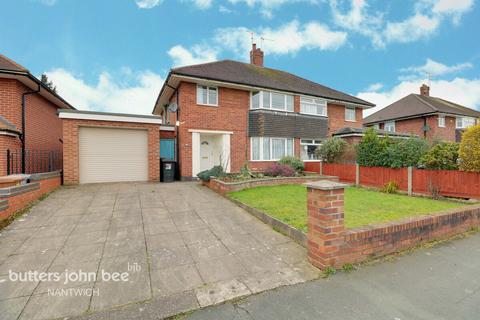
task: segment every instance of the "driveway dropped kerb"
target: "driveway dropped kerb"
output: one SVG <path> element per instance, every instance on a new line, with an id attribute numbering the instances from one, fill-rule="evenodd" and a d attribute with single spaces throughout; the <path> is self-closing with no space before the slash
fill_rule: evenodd
<path id="1" fill-rule="evenodd" d="M 318 271 L 307 263 L 305 249 L 261 222 L 227 200 L 197 183 L 121 183 L 63 187 L 35 206 L 25 215 L 0 232 L 0 313 L 3 319 L 49 319 L 90 314 L 140 302 L 165 303 L 164 313 L 156 316 L 167 316 L 281 286 L 303 282 L 318 277 Z M 24 276 L 29 271 L 45 272 L 59 276 L 50 280 L 15 278 Z"/>

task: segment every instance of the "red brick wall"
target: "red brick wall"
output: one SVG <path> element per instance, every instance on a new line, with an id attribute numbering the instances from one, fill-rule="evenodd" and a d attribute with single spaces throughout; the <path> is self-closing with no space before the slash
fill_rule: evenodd
<path id="1" fill-rule="evenodd" d="M 142 128 L 148 130 L 148 151 L 149 155 L 148 164 L 149 181 L 159 181 L 159 125 L 138 123 L 100 121 L 91 120 L 63 119 L 63 141 L 64 139 L 63 150 L 64 178 L 64 184 L 79 184 L 79 170 L 78 135 L 79 127 L 83 126 L 104 127 Z"/>
<path id="2" fill-rule="evenodd" d="M 405 120 L 395 121 L 395 131 L 399 133 L 405 133 L 417 135 L 422 138 L 424 137 L 423 127 L 424 125 L 424 119 L 422 118 L 412 118 L 414 119 L 409 119 Z"/>
<path id="3" fill-rule="evenodd" d="M 0 115 L 9 121 L 17 127 L 17 130 L 21 131 L 21 96 L 24 91 L 24 87 L 21 83 L 16 80 L 12 79 L 0 79 Z"/>
<path id="4" fill-rule="evenodd" d="M 6 199 L 8 200 L 8 207 L 5 211 L 0 211 L 0 221 L 5 219 L 9 217 L 16 212 L 28 206 L 32 202 L 36 200 L 41 197 L 41 196 L 54 190 L 61 185 L 61 177 L 57 176 L 49 179 L 39 180 L 40 188 L 36 190 L 34 190 L 24 193 L 9 197 L 1 198 L 1 200 Z"/>
<path id="5" fill-rule="evenodd" d="M 180 145 L 180 173 L 182 177 L 192 177 L 192 135 L 189 129 L 196 129 L 226 131 L 232 131 L 230 143 L 231 156 L 230 163 L 232 172 L 238 172 L 246 160 L 248 155 L 247 122 L 247 117 L 249 110 L 249 103 L 250 95 L 248 91 L 220 87 L 218 94 L 218 107 L 196 105 L 196 84 L 192 83 L 182 82 L 179 87 L 180 111 L 179 141 Z"/>
<path id="6" fill-rule="evenodd" d="M 4 135 L 0 135 L 0 176 L 1 176 L 7 175 L 7 158 L 6 153 L 8 149 L 13 150 L 20 150 L 21 148 L 21 143 L 19 138 L 17 137 L 10 136 Z"/>
<path id="7" fill-rule="evenodd" d="M 345 121 L 345 106 L 343 105 L 328 103 L 327 109 L 329 128 L 328 133 L 330 136 L 336 131 L 344 127 L 362 128 L 363 124 L 363 112 L 361 108 L 356 108 L 356 122 L 350 121 Z"/>

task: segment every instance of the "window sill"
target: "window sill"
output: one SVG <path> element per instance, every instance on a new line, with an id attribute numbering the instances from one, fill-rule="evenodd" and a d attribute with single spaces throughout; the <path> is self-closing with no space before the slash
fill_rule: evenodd
<path id="1" fill-rule="evenodd" d="M 304 115 L 313 116 L 325 118 L 328 118 L 328 115 L 323 115 L 313 114 L 309 113 L 299 112 L 299 114 Z"/>
<path id="2" fill-rule="evenodd" d="M 213 107 L 218 107 L 218 104 L 214 105 L 208 104 L 203 104 L 197 103 L 197 106 Z"/>
<path id="3" fill-rule="evenodd" d="M 358 122 L 355 120 L 349 120 L 345 119 L 346 122 Z"/>

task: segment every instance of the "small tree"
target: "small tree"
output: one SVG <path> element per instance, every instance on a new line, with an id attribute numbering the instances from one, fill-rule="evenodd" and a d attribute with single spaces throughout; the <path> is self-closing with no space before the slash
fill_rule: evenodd
<path id="1" fill-rule="evenodd" d="M 47 75 L 46 74 L 42 74 L 41 77 L 41 82 L 54 92 L 56 93 L 56 87 L 53 82 L 49 80 Z"/>
<path id="2" fill-rule="evenodd" d="M 433 146 L 420 160 L 419 166 L 423 167 L 427 169 L 448 170 L 458 170 L 459 143 L 438 143 Z"/>
<path id="3" fill-rule="evenodd" d="M 328 139 L 324 141 L 320 147 L 316 151 L 317 156 L 328 163 L 332 163 L 340 160 L 342 156 L 348 145 L 346 141 L 342 139 L 337 137 L 333 137 Z"/>
<path id="4" fill-rule="evenodd" d="M 397 140 L 393 142 L 387 147 L 387 151 L 388 157 L 386 161 L 385 165 L 394 168 L 399 168 L 413 166 L 411 167 L 416 167 L 423 156 L 429 149 L 429 145 L 425 140 L 411 137 L 407 139 Z"/>
<path id="5" fill-rule="evenodd" d="M 467 171 L 476 172 L 480 172 L 480 124 L 478 124 L 469 128 L 463 133 L 462 138 L 459 149 L 460 165 L 460 170 Z"/>
<path id="6" fill-rule="evenodd" d="M 373 128 L 370 128 L 365 131 L 365 135 L 360 142 L 357 147 L 357 161 L 359 165 L 364 166 L 385 166 L 388 162 L 388 155 L 387 148 L 391 143 L 391 139 L 388 137 L 383 138 L 379 138 L 376 132 Z"/>

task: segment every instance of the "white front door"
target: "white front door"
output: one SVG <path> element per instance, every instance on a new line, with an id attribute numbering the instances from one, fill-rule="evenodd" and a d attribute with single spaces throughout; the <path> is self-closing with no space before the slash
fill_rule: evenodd
<path id="1" fill-rule="evenodd" d="M 215 153 L 215 147 L 216 142 L 213 135 L 201 135 L 200 140 L 200 171 L 209 170 L 214 166 L 219 164 L 216 158 Z"/>

